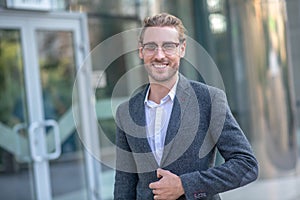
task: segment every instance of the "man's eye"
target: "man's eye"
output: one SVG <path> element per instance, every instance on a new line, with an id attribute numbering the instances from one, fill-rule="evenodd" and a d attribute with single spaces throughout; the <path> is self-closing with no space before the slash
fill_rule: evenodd
<path id="1" fill-rule="evenodd" d="M 146 45 L 145 48 L 149 50 L 155 50 L 156 49 L 156 45 Z"/>
<path id="2" fill-rule="evenodd" d="M 165 44 L 162 46 L 166 49 L 173 49 L 177 47 L 173 44 Z"/>

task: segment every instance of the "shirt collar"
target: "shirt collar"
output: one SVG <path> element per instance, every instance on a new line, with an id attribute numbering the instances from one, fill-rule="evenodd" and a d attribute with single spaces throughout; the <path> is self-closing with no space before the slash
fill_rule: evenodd
<path id="1" fill-rule="evenodd" d="M 166 98 L 168 95 L 173 102 L 176 94 L 176 91 L 179 79 L 179 77 L 178 75 L 176 81 L 174 85 L 169 92 L 163 99 L 167 99 Z M 148 86 L 150 87 L 148 87 L 146 95 L 144 101 L 145 104 L 148 104 L 149 102 L 148 98 L 151 85 Z"/>

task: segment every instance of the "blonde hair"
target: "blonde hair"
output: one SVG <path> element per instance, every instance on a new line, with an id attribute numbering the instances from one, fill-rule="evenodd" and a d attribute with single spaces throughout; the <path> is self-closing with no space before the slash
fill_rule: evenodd
<path id="1" fill-rule="evenodd" d="M 140 34 L 139 41 L 142 45 L 145 31 L 148 27 L 162 27 L 166 26 L 173 27 L 178 31 L 179 35 L 179 40 L 180 42 L 184 42 L 186 38 L 185 35 L 186 30 L 181 20 L 178 18 L 170 14 L 166 13 L 161 13 L 153 16 L 147 17 L 144 20 L 144 22 L 142 30 Z"/>

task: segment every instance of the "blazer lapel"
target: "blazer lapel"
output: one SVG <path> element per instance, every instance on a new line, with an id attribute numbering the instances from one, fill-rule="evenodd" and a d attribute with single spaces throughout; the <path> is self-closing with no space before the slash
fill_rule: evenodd
<path id="1" fill-rule="evenodd" d="M 181 127 L 179 127 L 183 124 L 181 123 L 186 113 L 187 112 L 185 112 L 190 100 L 190 91 L 188 90 L 192 89 L 190 85 L 188 80 L 183 76 L 180 73 L 179 77 L 179 81 L 177 86 L 176 93 L 174 100 L 173 108 L 171 113 L 170 120 L 169 122 L 165 140 L 165 145 L 163 155 L 161 162 L 161 166 L 170 162 L 169 157 L 172 161 L 172 158 L 177 155 L 174 155 L 170 157 L 170 155 L 172 152 L 172 148 L 177 148 L 175 147 L 177 146 L 173 147 L 174 143 L 173 140 Z"/>
<path id="2" fill-rule="evenodd" d="M 129 110 L 130 116 L 133 121 L 138 128 L 139 126 L 138 130 L 135 131 L 137 135 L 136 139 L 136 143 L 135 148 L 136 146 L 136 152 L 144 153 L 149 152 L 151 152 L 151 149 L 147 139 L 146 128 L 146 119 L 144 105 L 144 101 L 147 90 L 149 86 L 149 84 L 144 90 L 139 93 L 133 98 L 129 101 Z"/>
<path id="3" fill-rule="evenodd" d="M 144 106 L 144 101 L 149 84 L 144 90 L 139 93 L 133 98 L 129 101 L 129 110 L 130 116 L 133 121 L 136 125 L 138 127 L 136 131 L 134 131 L 137 136 L 138 137 L 132 137 L 133 142 L 132 143 L 134 148 L 134 152 L 138 154 L 135 155 L 137 166 L 140 172 L 145 172 L 152 171 L 158 168 L 158 165 L 154 156 L 152 152 L 147 138 L 146 125 L 146 118 Z M 145 159 L 147 159 L 146 163 Z"/>

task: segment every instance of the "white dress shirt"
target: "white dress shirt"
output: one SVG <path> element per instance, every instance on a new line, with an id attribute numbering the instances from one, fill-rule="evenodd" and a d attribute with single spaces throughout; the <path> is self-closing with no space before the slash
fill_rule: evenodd
<path id="1" fill-rule="evenodd" d="M 150 91 L 150 87 L 149 87 L 144 101 L 146 118 L 147 128 L 147 137 L 148 141 L 156 160 L 158 164 L 160 164 L 163 152 L 165 139 L 168 126 L 173 106 L 178 79 L 177 77 L 177 80 L 175 84 L 166 96 L 162 99 L 161 100 L 159 104 L 155 103 L 155 102 L 148 99 L 149 91 Z"/>

